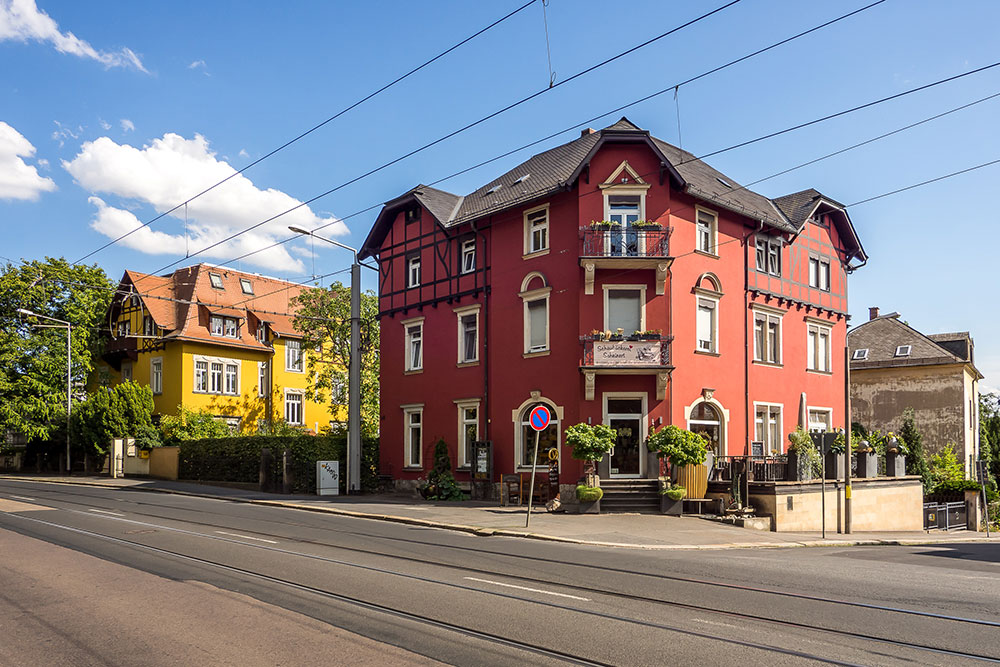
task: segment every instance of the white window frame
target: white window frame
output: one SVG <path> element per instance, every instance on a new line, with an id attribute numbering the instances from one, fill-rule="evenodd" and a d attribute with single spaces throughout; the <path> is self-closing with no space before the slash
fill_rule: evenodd
<path id="1" fill-rule="evenodd" d="M 422 463 L 424 422 L 423 418 L 424 404 L 402 405 L 403 419 L 404 468 L 415 469 L 422 469 Z M 417 416 L 418 441 L 415 448 L 412 439 L 414 425 L 412 421 L 413 414 Z M 415 461 L 412 456 L 415 450 L 417 457 Z"/>
<path id="2" fill-rule="evenodd" d="M 784 433 L 783 420 L 784 415 L 783 404 L 777 403 L 760 402 L 754 401 L 754 429 L 755 441 L 762 441 L 764 444 L 764 450 L 766 455 L 780 455 L 783 450 Z M 772 442 L 770 436 L 773 410 L 777 408 L 777 425 L 778 429 L 777 442 Z M 763 439 L 757 436 L 761 435 L 757 431 L 757 419 L 758 411 L 762 408 L 766 409 L 766 418 L 763 424 Z"/>
<path id="3" fill-rule="evenodd" d="M 215 394 L 223 394 L 224 385 L 225 363 L 222 359 L 213 359 L 209 361 L 208 382 L 208 393 Z M 216 366 L 218 366 L 218 371 L 216 374 Z"/>
<path id="4" fill-rule="evenodd" d="M 718 256 L 718 214 L 714 211 L 699 206 L 695 206 L 696 239 L 695 250 L 698 252 L 714 256 Z M 703 245 L 703 240 L 707 240 L 708 250 Z M 708 219 L 703 221 L 703 216 Z"/>
<path id="5" fill-rule="evenodd" d="M 852 361 L 864 361 L 868 358 L 869 348 L 860 348 L 853 351 L 852 357 Z"/>
<path id="6" fill-rule="evenodd" d="M 472 465 L 468 457 L 468 453 L 465 440 L 467 426 L 471 425 L 475 425 L 475 436 L 474 441 L 479 440 L 480 428 L 480 399 L 470 399 L 466 400 L 456 400 L 457 413 L 458 437 L 457 436 L 458 447 L 457 468 L 468 468 Z M 474 421 L 467 419 L 466 410 L 475 410 L 476 415 Z"/>
<path id="7" fill-rule="evenodd" d="M 289 338 L 285 340 L 285 372 L 305 373 L 305 361 L 304 359 L 305 353 L 300 340 Z M 297 359 L 293 359 L 292 350 L 298 350 Z"/>
<path id="8" fill-rule="evenodd" d="M 244 294 L 250 295 L 254 294 L 252 282 L 246 278 L 241 278 L 239 279 L 241 290 Z"/>
<path id="9" fill-rule="evenodd" d="M 782 254 L 783 242 L 778 238 L 763 234 L 757 234 L 755 241 L 755 266 L 757 271 L 763 273 L 777 277 L 781 277 Z M 760 248 L 763 247 L 763 267 L 761 263 Z M 772 266 L 776 259 L 777 267 Z"/>
<path id="10" fill-rule="evenodd" d="M 830 292 L 831 273 L 830 262 L 829 258 L 818 256 L 809 256 L 809 286 L 822 291 Z"/>
<path id="11" fill-rule="evenodd" d="M 239 322 L 237 318 L 224 317 L 224 336 L 231 338 L 239 338 Z"/>
<path id="12" fill-rule="evenodd" d="M 480 336 L 479 333 L 479 321 L 480 305 L 477 304 L 454 309 L 457 321 L 457 363 L 460 365 L 478 363 L 479 359 Z M 465 330 L 463 324 L 463 319 L 467 317 L 473 317 L 475 324 L 475 355 L 471 358 L 466 358 L 465 353 Z"/>
<path id="13" fill-rule="evenodd" d="M 150 358 L 150 386 L 151 390 L 154 395 L 159 395 L 163 393 L 163 356 Z"/>
<path id="14" fill-rule="evenodd" d="M 609 292 L 613 290 L 618 291 L 638 291 L 640 304 L 639 319 L 639 331 L 644 331 L 646 327 L 646 285 L 640 284 L 605 284 L 603 287 L 603 307 L 604 311 L 603 320 L 603 326 L 605 331 L 609 330 L 615 333 L 618 327 L 612 328 L 609 321 Z M 624 331 L 623 336 L 631 336 L 635 332 Z"/>
<path id="15" fill-rule="evenodd" d="M 404 328 L 404 373 L 416 373 L 423 371 L 423 363 L 425 350 L 424 337 L 424 317 L 403 320 L 401 323 Z M 419 344 L 420 344 L 418 364 L 413 363 L 412 344 L 412 328 L 419 328 Z"/>
<path id="16" fill-rule="evenodd" d="M 193 391 L 196 393 L 208 393 L 209 383 L 208 379 L 209 367 L 209 363 L 207 359 L 194 359 L 194 387 Z M 199 369 L 199 365 L 204 367 Z"/>
<path id="17" fill-rule="evenodd" d="M 550 317 L 549 288 L 546 288 L 546 293 L 535 297 L 523 297 L 523 316 L 524 320 L 523 324 L 524 334 L 524 354 L 528 355 L 547 354 L 550 350 Z M 531 326 L 531 320 L 529 308 L 529 303 L 544 302 L 545 312 L 545 342 L 544 347 L 532 347 L 531 342 L 532 335 Z"/>
<path id="18" fill-rule="evenodd" d="M 211 287 L 215 289 L 224 290 L 224 285 L 221 274 L 213 272 L 209 272 L 209 276 L 210 282 Z"/>
<path id="19" fill-rule="evenodd" d="M 524 234 L 524 256 L 534 256 L 540 253 L 548 252 L 551 246 L 549 204 L 545 204 L 541 206 L 526 210 L 523 214 Z M 536 248 L 535 237 L 536 231 L 541 233 L 543 241 Z"/>
<path id="20" fill-rule="evenodd" d="M 827 427 L 827 430 L 832 432 L 834 430 L 833 421 L 833 408 L 809 405 L 811 406 L 807 406 L 807 431 L 813 432 L 815 425 L 819 424 L 819 422 L 813 420 L 813 413 L 825 413 L 827 416 L 827 422 L 823 425 Z"/>
<path id="21" fill-rule="evenodd" d="M 258 367 L 258 397 L 264 397 L 267 395 L 268 373 L 268 361 L 262 361 L 257 363 Z"/>
<path id="22" fill-rule="evenodd" d="M 461 247 L 461 260 L 462 264 L 460 274 L 466 274 L 473 273 L 476 269 L 476 238 L 463 240 Z"/>
<path id="23" fill-rule="evenodd" d="M 220 337 L 224 336 L 224 329 L 225 327 L 224 322 L 225 318 L 217 315 L 210 315 L 210 335 Z"/>
<path id="24" fill-rule="evenodd" d="M 421 257 L 418 255 L 414 255 L 407 258 L 407 288 L 415 288 L 420 286 L 421 282 Z"/>
<path id="25" fill-rule="evenodd" d="M 541 396 L 539 392 L 532 392 L 532 398 L 524 402 L 512 411 L 512 419 L 514 430 L 514 437 L 515 447 L 513 453 L 515 471 L 530 471 L 533 466 L 529 464 L 525 465 L 521 454 L 526 452 L 524 438 L 524 426 L 529 425 L 527 408 L 536 404 L 543 404 L 548 408 L 551 418 L 549 423 L 555 425 L 557 450 L 560 454 L 561 462 L 562 440 L 562 430 L 561 425 L 564 419 L 564 412 L 563 407 L 556 405 L 551 399 Z M 537 470 L 542 470 L 548 466 L 536 465 Z"/>
<path id="26" fill-rule="evenodd" d="M 720 300 L 718 297 L 701 294 L 697 294 L 695 299 L 696 311 L 695 315 L 696 333 L 695 339 L 696 343 L 695 353 L 707 354 L 719 354 L 719 337 L 718 333 L 719 325 L 719 308 Z M 699 329 L 699 315 L 702 307 L 709 307 L 711 310 L 711 320 L 710 345 L 707 349 L 702 347 L 702 340 Z"/>
<path id="27" fill-rule="evenodd" d="M 223 378 L 223 393 L 227 395 L 239 395 L 240 391 L 241 362 L 235 360 L 231 360 L 224 363 Z M 232 376 L 234 380 L 234 385 L 231 391 L 229 386 L 230 374 L 230 369 L 234 369 Z"/>
<path id="28" fill-rule="evenodd" d="M 300 426 L 304 424 L 304 414 L 305 402 L 304 391 L 297 389 L 292 389 L 286 388 L 284 391 L 284 417 L 287 424 Z M 294 421 L 289 418 L 289 408 L 292 404 L 289 400 L 290 396 L 298 396 L 299 421 Z"/>
<path id="29" fill-rule="evenodd" d="M 753 352 L 754 362 L 773 365 L 783 365 L 783 321 L 784 311 L 762 307 L 755 304 L 752 309 L 753 319 L 753 339 L 754 343 Z M 769 324 L 773 321 L 777 321 L 777 338 L 776 359 L 770 359 L 758 349 L 757 322 L 758 318 L 763 318 L 765 323 L 764 328 L 764 340 L 765 348 L 770 349 Z"/>
<path id="30" fill-rule="evenodd" d="M 832 344 L 833 326 L 828 323 L 806 318 L 807 328 L 807 370 L 817 372 L 832 373 Z M 821 339 L 825 333 L 826 339 L 826 346 L 824 351 L 820 343 Z M 821 352 L 825 352 L 822 359 L 820 357 Z"/>
<path id="31" fill-rule="evenodd" d="M 912 349 L 912 345 L 906 344 L 908 345 L 901 345 L 897 346 L 893 357 L 906 357 L 910 356 Z"/>

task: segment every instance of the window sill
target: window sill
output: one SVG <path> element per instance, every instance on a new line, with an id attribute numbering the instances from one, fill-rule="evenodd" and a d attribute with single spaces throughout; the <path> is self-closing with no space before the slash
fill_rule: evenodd
<path id="1" fill-rule="evenodd" d="M 300 369 L 299 370 L 286 368 L 284 372 L 302 374 L 306 371 Z"/>
<path id="2" fill-rule="evenodd" d="M 551 249 L 547 247 L 546 249 L 540 250 L 534 252 L 526 253 L 522 255 L 522 259 L 526 260 L 544 256 L 549 254 Z"/>
<path id="3" fill-rule="evenodd" d="M 458 362 L 455 366 L 459 368 L 474 367 L 479 365 L 479 360 L 478 359 L 474 360 L 461 362 Z"/>
<path id="4" fill-rule="evenodd" d="M 718 357 L 720 356 L 720 353 L 716 351 L 709 351 L 696 349 L 694 352 L 695 354 L 707 356 Z"/>
<path id="5" fill-rule="evenodd" d="M 528 352 L 522 353 L 522 357 L 526 359 L 540 357 L 549 356 L 552 350 L 540 350 L 542 351 Z"/>
<path id="6" fill-rule="evenodd" d="M 755 365 L 769 367 L 778 368 L 782 368 L 784 364 L 780 363 L 763 361 L 764 360 L 754 360 L 753 363 Z"/>
<path id="7" fill-rule="evenodd" d="M 816 369 L 811 369 L 807 368 L 807 373 L 815 374 L 825 376 L 833 376 L 835 372 L 831 371 L 827 371 Z"/>
<path id="8" fill-rule="evenodd" d="M 694 254 L 703 256 L 714 259 L 720 259 L 720 256 L 716 253 L 706 251 L 698 249 L 693 250 Z"/>
<path id="9" fill-rule="evenodd" d="M 406 289 L 417 289 L 422 285 L 418 284 L 414 284 L 416 285 L 407 285 Z"/>
<path id="10" fill-rule="evenodd" d="M 415 375 L 422 374 L 423 370 L 422 368 L 420 369 L 416 369 L 404 371 L 404 375 Z"/>
<path id="11" fill-rule="evenodd" d="M 403 467 L 403 471 L 418 472 L 423 472 L 423 469 L 421 465 L 408 465 Z"/>

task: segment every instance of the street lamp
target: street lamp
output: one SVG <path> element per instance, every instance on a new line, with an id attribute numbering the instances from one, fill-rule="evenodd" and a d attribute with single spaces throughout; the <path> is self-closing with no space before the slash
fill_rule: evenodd
<path id="1" fill-rule="evenodd" d="M 67 404 L 66 427 L 66 473 L 71 475 L 70 432 L 71 396 L 72 387 L 71 382 L 71 328 L 72 326 L 69 322 L 36 313 L 26 309 L 18 309 L 17 312 L 24 315 L 43 319 L 59 323 L 57 328 L 65 327 L 67 332 Z"/>
<path id="2" fill-rule="evenodd" d="M 290 231 L 315 238 L 350 251 L 354 258 L 351 266 L 350 327 L 350 350 L 348 388 L 348 436 L 347 459 L 347 486 L 348 493 L 360 491 L 361 436 L 360 431 L 361 416 L 360 401 L 360 267 L 374 268 L 358 262 L 358 251 L 352 247 L 301 228 L 289 226 Z"/>

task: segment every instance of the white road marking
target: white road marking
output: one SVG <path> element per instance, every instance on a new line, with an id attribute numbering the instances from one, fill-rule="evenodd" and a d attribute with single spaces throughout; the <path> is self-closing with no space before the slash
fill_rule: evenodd
<path id="1" fill-rule="evenodd" d="M 215 531 L 215 533 L 229 536 L 269 543 L 272 544 L 277 544 L 277 541 L 238 534 L 222 531 Z"/>
<path id="2" fill-rule="evenodd" d="M 464 577 L 465 580 L 479 582 L 504 587 L 512 588 L 530 592 L 545 594 L 582 601 L 592 601 L 588 598 L 560 593 L 510 584 L 489 580 L 471 577 Z"/>
<path id="3" fill-rule="evenodd" d="M 30 501 L 35 501 L 36 499 L 28 497 L 17 495 L 10 494 L 10 497 L 16 499 Z"/>
<path id="4" fill-rule="evenodd" d="M 119 513 L 111 511 L 104 510 L 91 508 L 88 508 L 88 511 L 98 513 L 105 514 L 118 517 L 122 517 L 126 515 Z"/>

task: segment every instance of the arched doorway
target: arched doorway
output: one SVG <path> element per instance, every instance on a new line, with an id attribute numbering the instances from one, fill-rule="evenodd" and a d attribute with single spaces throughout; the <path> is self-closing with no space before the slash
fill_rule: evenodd
<path id="1" fill-rule="evenodd" d="M 718 456 L 724 455 L 723 448 L 723 421 L 722 416 L 714 406 L 703 400 L 692 408 L 689 418 L 689 430 L 703 437 L 710 443 L 712 451 Z"/>

